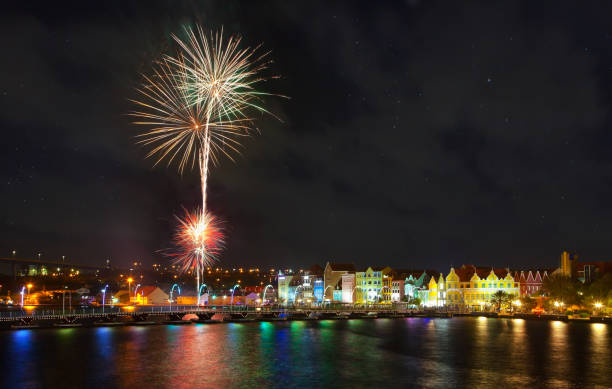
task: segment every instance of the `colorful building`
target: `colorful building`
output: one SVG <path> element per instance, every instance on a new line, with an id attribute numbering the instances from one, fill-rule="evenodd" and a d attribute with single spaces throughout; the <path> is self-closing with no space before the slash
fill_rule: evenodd
<path id="1" fill-rule="evenodd" d="M 548 278 L 548 270 L 530 270 L 528 271 L 518 271 L 514 273 L 514 278 L 519 284 L 520 296 L 529 296 L 535 294 L 539 292 L 543 284 L 544 279 Z"/>
<path id="2" fill-rule="evenodd" d="M 141 305 L 154 304 L 168 304 L 169 295 L 162 291 L 159 287 L 155 286 L 141 286 L 137 291 L 136 295 L 131 297 L 130 299 L 133 303 Z M 184 304 L 188 304 L 192 302 L 182 302 Z"/>
<path id="3" fill-rule="evenodd" d="M 293 296 L 290 296 L 290 284 L 294 277 L 293 275 L 287 275 L 280 271 L 279 271 L 277 279 L 278 283 L 277 282 L 278 299 L 281 304 L 285 304 L 293 301 Z"/>
<path id="4" fill-rule="evenodd" d="M 391 268 L 387 267 L 369 267 L 361 271 L 355 273 L 356 284 L 355 289 L 355 302 L 363 304 L 366 303 L 375 303 L 383 300 L 382 291 L 384 286 L 383 283 L 383 276 L 387 275 L 391 272 Z"/>
<path id="5" fill-rule="evenodd" d="M 355 266 L 352 264 L 343 264 L 333 263 L 327 262 L 324 271 L 323 275 L 324 299 L 331 301 L 338 301 L 338 302 L 342 300 L 342 294 L 334 293 L 338 286 L 341 285 L 342 276 L 345 274 L 355 273 Z"/>
<path id="6" fill-rule="evenodd" d="M 391 283 L 391 301 L 394 302 L 400 302 L 404 300 L 405 294 L 405 288 L 404 284 L 405 282 L 405 278 L 399 277 L 394 277 Z"/>
<path id="7" fill-rule="evenodd" d="M 392 272 L 389 272 L 389 274 L 383 274 L 382 286 L 381 293 L 382 298 L 380 302 L 388 304 L 392 303 L 392 285 L 393 279 Z"/>
<path id="8" fill-rule="evenodd" d="M 437 272 L 433 271 L 423 271 L 422 273 L 418 272 L 408 272 L 405 277 L 404 286 L 404 294 L 408 300 L 411 300 L 417 298 L 422 301 L 428 297 L 428 285 L 431 278 L 437 275 Z"/>
<path id="9" fill-rule="evenodd" d="M 520 294 L 519 282 L 514 279 L 511 272 L 507 269 L 497 269 L 480 267 L 476 267 L 472 265 L 464 265 L 460 268 L 456 269 L 452 267 L 446 279 L 445 291 L 447 295 L 445 301 L 445 305 L 452 308 L 467 308 L 473 310 L 482 310 L 489 306 L 493 294 L 500 290 L 505 291 L 507 294 L 518 297 Z"/>
<path id="10" fill-rule="evenodd" d="M 419 297 L 421 300 L 421 304 L 427 307 L 441 307 L 446 305 L 447 293 L 447 286 L 444 277 L 441 272 L 437 278 L 437 280 L 435 276 L 430 277 L 429 282 L 427 285 L 427 291 L 419 291 Z"/>
<path id="11" fill-rule="evenodd" d="M 320 279 L 315 279 L 313 283 L 313 294 L 314 302 L 320 303 L 324 301 L 324 280 L 319 278 Z M 333 299 L 333 294 L 332 297 Z"/>
<path id="12" fill-rule="evenodd" d="M 353 303 L 355 296 L 356 277 L 355 273 L 346 273 L 341 276 L 342 303 Z"/>

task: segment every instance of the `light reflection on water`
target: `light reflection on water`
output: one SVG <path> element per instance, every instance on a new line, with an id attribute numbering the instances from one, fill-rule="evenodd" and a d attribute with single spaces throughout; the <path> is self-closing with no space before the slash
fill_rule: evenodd
<path id="1" fill-rule="evenodd" d="M 440 388 L 493 386 L 497 388 L 525 386 L 544 387 L 607 387 L 609 383 L 612 341 L 610 327 L 605 324 L 574 323 L 476 318 L 432 319 L 391 319 L 305 322 L 243 323 L 208 325 L 92 328 L 7 331 L 0 333 L 0 359 L 5 367 L 0 376 L 0 388 L 54 387 L 95 388 L 101 387 L 164 388 L 300 387 L 346 387 L 379 386 Z"/>

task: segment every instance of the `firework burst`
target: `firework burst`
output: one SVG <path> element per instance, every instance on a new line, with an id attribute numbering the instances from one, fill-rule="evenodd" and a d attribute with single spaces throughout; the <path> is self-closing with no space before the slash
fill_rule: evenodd
<path id="1" fill-rule="evenodd" d="M 262 106 L 262 96 L 271 94 L 256 90 L 257 84 L 270 79 L 259 75 L 270 63 L 269 52 L 258 55 L 259 47 L 240 49 L 241 37 L 231 37 L 224 41 L 223 31 L 208 36 L 199 25 L 195 30 L 187 28 L 185 41 L 173 34 L 173 37 L 180 49 L 175 56 L 166 56 L 156 64 L 152 76 L 143 75 L 144 83 L 138 90 L 141 100 L 131 100 L 141 108 L 129 114 L 139 119 L 133 123 L 148 128 L 138 136 L 138 143 L 152 148 L 146 157 L 156 157 L 155 165 L 166 159 L 169 165 L 177 159 L 180 173 L 187 167 L 193 168 L 197 159 L 200 163 L 200 169 L 208 169 L 208 158 L 217 163 L 221 154 L 233 160 L 232 154 L 240 152 L 240 138 L 256 130 L 253 117 L 249 115 L 255 112 L 272 114 Z"/>
<path id="2" fill-rule="evenodd" d="M 209 162 L 217 163 L 221 154 L 233 160 L 232 153 L 240 154 L 241 138 L 256 130 L 252 113 L 273 115 L 262 106 L 262 97 L 269 94 L 256 90 L 257 85 L 268 79 L 259 75 L 270 63 L 268 52 L 261 53 L 259 46 L 252 48 L 240 48 L 241 37 L 223 38 L 223 30 L 207 35 L 199 25 L 196 29 L 187 28 L 185 40 L 172 35 L 179 48 L 175 56 L 167 55 L 155 63 L 151 76 L 143 75 L 144 82 L 138 90 L 141 99 L 132 100 L 139 108 L 129 114 L 135 118 L 134 124 L 147 128 L 138 137 L 137 143 L 151 148 L 146 157 L 155 157 L 155 165 L 165 160 L 169 165 L 176 161 L 181 175 L 186 168 L 193 169 L 197 164 L 200 170 L 202 199 L 201 210 L 194 213 L 185 212 L 185 217 L 178 218 L 180 227 L 175 237 L 175 243 L 179 249 L 172 254 L 175 263 L 184 271 L 196 271 L 198 288 L 200 275 L 206 265 L 216 260 L 223 246 L 224 240 L 216 218 L 207 211 L 206 199 Z"/>
<path id="3" fill-rule="evenodd" d="M 177 265 L 182 272 L 190 272 L 194 271 L 198 274 L 203 271 L 204 267 L 212 265 L 217 260 L 219 255 L 223 249 L 225 241 L 223 231 L 219 219 L 210 213 L 204 213 L 200 210 L 191 213 L 184 209 L 185 213 L 183 217 L 176 216 L 178 223 L 178 228 L 174 238 L 175 250 L 168 253 L 173 259 L 173 264 Z"/>

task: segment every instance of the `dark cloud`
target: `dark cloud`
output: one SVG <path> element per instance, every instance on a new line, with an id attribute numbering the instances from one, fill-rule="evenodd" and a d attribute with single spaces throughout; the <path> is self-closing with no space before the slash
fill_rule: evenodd
<path id="1" fill-rule="evenodd" d="M 605 5 L 585 5 L 578 10 L 562 3 L 454 4 L 429 1 L 381 4 L 371 2 L 302 4 L 239 2 L 197 3 L 153 2 L 143 5 L 106 4 L 105 10 L 87 5 L 65 9 L 9 10 L 1 16 L 0 35 L 7 56 L 0 66 L 0 124 L 4 136 L 0 172 L 3 198 L 1 250 L 16 249 L 25 255 L 41 251 L 51 256 L 65 253 L 84 262 L 98 262 L 108 256 L 123 264 L 134 258 L 158 261 L 156 250 L 166 247 L 173 231 L 173 214 L 198 202 L 198 182 L 196 172 L 179 176 L 173 168 L 154 167 L 131 137 L 137 133 L 126 116 L 141 72 L 147 72 L 152 60 L 170 48 L 170 34 L 193 22 L 243 35 L 247 45 L 263 42 L 275 60 L 272 71 L 283 76 L 264 88 L 291 96 L 290 100 L 269 98 L 268 105 L 283 121 L 263 116 L 258 125 L 262 133 L 246 140 L 243 155 L 234 163 L 224 161 L 212 171 L 209 206 L 226 220 L 230 240 L 222 261 L 234 264 L 306 265 L 331 259 L 406 267 L 445 267 L 463 262 L 518 266 L 554 264 L 560 249 L 572 249 L 594 258 L 606 257 L 612 248 L 609 243 L 612 190 L 609 123 L 611 44 Z"/>

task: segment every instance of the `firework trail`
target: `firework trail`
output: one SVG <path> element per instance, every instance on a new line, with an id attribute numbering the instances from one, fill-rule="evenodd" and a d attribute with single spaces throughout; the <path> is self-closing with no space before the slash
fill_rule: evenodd
<path id="1" fill-rule="evenodd" d="M 249 135 L 255 128 L 252 113 L 265 113 L 274 116 L 262 106 L 262 96 L 271 94 L 257 91 L 256 86 L 267 79 L 259 75 L 271 62 L 268 58 L 269 52 L 258 54 L 259 47 L 240 49 L 241 38 L 231 37 L 224 41 L 223 31 L 208 36 L 199 25 L 195 30 L 190 28 L 185 29 L 187 39 L 182 40 L 175 35 L 171 35 L 180 48 L 175 56 L 166 55 L 156 63 L 151 76 L 143 75 L 144 84 L 138 89 L 140 100 L 132 100 L 139 108 L 129 114 L 137 119 L 133 124 L 145 126 L 146 130 L 138 136 L 138 143 L 151 148 L 146 157 L 156 157 L 155 165 L 166 159 L 169 166 L 175 160 L 181 175 L 185 168 L 193 169 L 197 163 L 200 172 L 202 201 L 201 210 L 192 214 L 187 212 L 184 218 L 179 218 L 179 229 L 174 241 L 181 250 L 175 254 L 175 263 L 180 264 L 182 271 L 196 270 L 197 284 L 205 266 L 217 258 L 223 245 L 223 236 L 214 217 L 207 210 L 206 204 L 207 184 L 210 160 L 216 164 L 222 154 L 233 160 L 232 153 L 240 153 L 240 138 Z"/>
<path id="2" fill-rule="evenodd" d="M 271 113 L 261 106 L 261 97 L 269 94 L 255 90 L 257 84 L 268 79 L 257 75 L 270 63 L 267 52 L 257 56 L 258 48 L 239 49 L 240 38 L 231 37 L 224 41 L 222 31 L 208 37 L 200 26 L 195 29 L 186 29 L 187 39 L 183 40 L 173 35 L 180 49 L 176 56 L 165 56 L 156 66 L 152 77 L 143 76 L 145 82 L 142 87 L 137 89 L 143 100 L 131 100 L 143 109 L 129 114 L 140 119 L 133 124 L 149 127 L 139 137 L 138 143 L 152 147 L 146 157 L 157 157 L 156 164 L 166 159 L 170 165 L 176 158 L 181 174 L 187 166 L 193 168 L 197 162 L 201 177 L 202 209 L 206 213 L 206 194 L 209 166 L 209 161 L 218 162 L 219 156 L 224 155 L 233 160 L 232 153 L 240 153 L 241 144 L 239 139 L 256 129 L 249 112 Z"/>

